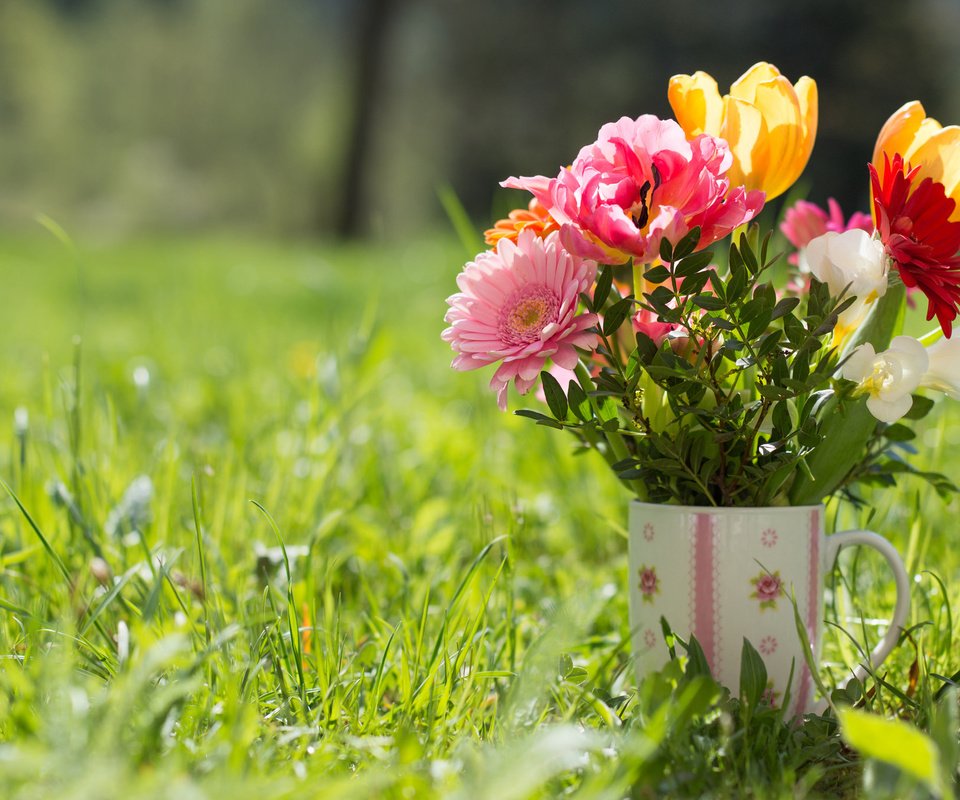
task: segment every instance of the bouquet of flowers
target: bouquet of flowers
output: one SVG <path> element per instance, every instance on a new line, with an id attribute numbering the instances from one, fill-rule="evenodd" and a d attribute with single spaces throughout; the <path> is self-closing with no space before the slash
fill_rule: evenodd
<path id="1" fill-rule="evenodd" d="M 929 413 L 934 401 L 917 393 L 921 388 L 960 397 L 960 345 L 951 335 L 960 302 L 960 126 L 942 127 L 916 102 L 906 104 L 884 124 L 863 180 L 872 198 L 872 215 L 858 213 L 846 220 L 834 200 L 827 210 L 802 200 L 786 211 L 779 229 L 796 250 L 783 258 L 754 220 L 768 202 L 785 192 L 799 177 L 814 147 L 818 112 L 816 83 L 805 76 L 794 85 L 769 63 L 752 66 L 721 98 L 715 81 L 703 72 L 671 78 L 668 95 L 676 121 L 645 115 L 609 123 L 554 177 L 510 177 L 501 185 L 530 192 L 531 200 L 485 233 L 490 248 L 466 265 L 457 281 L 460 291 L 449 298 L 443 337 L 457 353 L 452 366 L 462 371 L 497 364 L 491 383 L 501 409 L 507 409 L 510 383 L 523 395 L 538 386 L 542 407 L 516 411 L 542 425 L 570 432 L 584 448 L 596 449 L 639 500 L 707 506 L 809 505 L 839 493 L 855 500 L 857 483 L 891 484 L 902 473 L 918 474 L 944 493 L 955 488 L 946 478 L 910 466 L 911 423 Z M 919 339 L 902 334 L 906 308 L 922 302 L 937 328 Z"/>

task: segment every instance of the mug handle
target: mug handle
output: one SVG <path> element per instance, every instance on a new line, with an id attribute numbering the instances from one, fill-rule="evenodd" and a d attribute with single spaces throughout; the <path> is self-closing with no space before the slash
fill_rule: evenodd
<path id="1" fill-rule="evenodd" d="M 832 569 L 841 548 L 852 545 L 864 545 L 874 548 L 882 554 L 894 573 L 897 597 L 894 612 L 885 635 L 869 654 L 867 663 L 874 669 L 884 661 L 896 645 L 909 612 L 910 604 L 909 578 L 899 553 L 885 538 L 874 532 L 863 530 L 852 530 L 826 536 L 826 545 L 827 567 Z M 857 681 L 864 681 L 868 674 L 866 665 L 860 664 L 852 672 Z"/>

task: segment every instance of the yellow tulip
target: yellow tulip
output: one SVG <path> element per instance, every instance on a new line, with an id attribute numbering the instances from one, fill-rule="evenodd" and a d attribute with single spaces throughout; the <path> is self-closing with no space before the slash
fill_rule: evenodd
<path id="1" fill-rule="evenodd" d="M 937 120 L 927 117 L 922 104 L 915 100 L 904 105 L 889 118 L 881 130 L 874 149 L 873 163 L 882 176 L 885 153 L 890 159 L 898 152 L 911 167 L 920 167 L 920 178 L 929 177 L 943 185 L 946 195 L 956 201 L 957 205 L 951 217 L 952 221 L 960 220 L 960 126 L 954 125 L 943 127 Z"/>
<path id="2" fill-rule="evenodd" d="M 729 145 L 735 162 L 728 174 L 731 185 L 763 190 L 768 200 L 785 192 L 798 178 L 809 160 L 816 134 L 818 118 L 817 88 L 814 80 L 804 75 L 794 86 L 771 64 L 759 62 L 732 84 L 729 94 L 721 97 L 715 80 L 705 72 L 674 76 L 669 83 L 668 98 L 677 120 L 689 138 L 705 133 L 725 139 Z"/>

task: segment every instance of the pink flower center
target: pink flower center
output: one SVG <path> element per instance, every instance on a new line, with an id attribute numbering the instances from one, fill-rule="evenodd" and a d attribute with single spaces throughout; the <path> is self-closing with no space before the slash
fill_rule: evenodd
<path id="1" fill-rule="evenodd" d="M 539 339 L 542 331 L 548 325 L 555 322 L 560 303 L 555 293 L 542 285 L 524 286 L 514 294 L 501 310 L 498 326 L 498 332 L 502 341 L 510 345 L 528 344 Z"/>

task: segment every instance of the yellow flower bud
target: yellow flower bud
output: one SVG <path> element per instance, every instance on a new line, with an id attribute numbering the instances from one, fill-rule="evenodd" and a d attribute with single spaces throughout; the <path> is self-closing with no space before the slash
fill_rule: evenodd
<path id="1" fill-rule="evenodd" d="M 705 72 L 674 76 L 669 83 L 668 98 L 677 120 L 689 138 L 705 133 L 722 138 L 728 142 L 733 158 L 733 165 L 728 175 L 731 185 L 763 190 L 768 200 L 785 192 L 798 179 L 809 159 L 816 135 L 818 116 L 817 88 L 815 81 L 804 75 L 794 86 L 771 64 L 759 62 L 731 85 L 730 93 L 721 97 L 715 80 Z"/>

